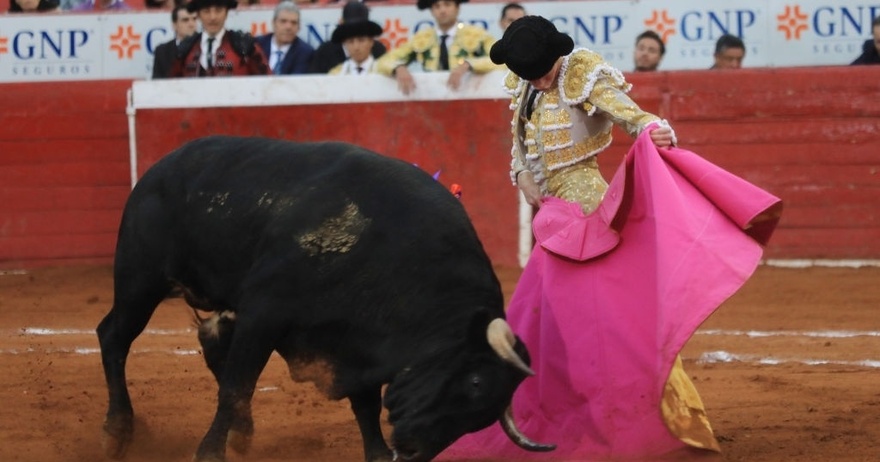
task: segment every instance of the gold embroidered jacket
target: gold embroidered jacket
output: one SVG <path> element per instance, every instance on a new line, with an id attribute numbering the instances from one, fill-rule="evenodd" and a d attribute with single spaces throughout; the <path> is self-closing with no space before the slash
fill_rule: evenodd
<path id="1" fill-rule="evenodd" d="M 568 171 L 575 165 L 589 163 L 591 169 L 596 169 L 594 156 L 610 145 L 612 127 L 615 123 L 635 138 L 648 124 L 661 120 L 657 116 L 641 110 L 627 95 L 630 87 L 621 72 L 604 61 L 599 54 L 580 47 L 564 58 L 557 83 L 552 89 L 538 93 L 530 119 L 525 116 L 531 85 L 512 73 L 507 74 L 504 84 L 505 90 L 512 95 L 511 108 L 513 112 L 512 128 L 513 140 L 512 146 L 511 179 L 515 186 L 517 175 L 524 170 L 530 170 L 544 195 L 553 194 L 547 187 L 555 175 Z"/>
<path id="2" fill-rule="evenodd" d="M 432 27 L 427 27 L 421 29 L 398 47 L 388 52 L 379 59 L 376 66 L 376 72 L 389 76 L 399 65 L 409 65 L 414 62 L 419 62 L 423 71 L 430 72 L 437 71 L 439 67 L 440 44 L 436 29 Z M 449 69 L 453 69 L 463 62 L 468 62 L 475 73 L 486 73 L 503 67 L 493 63 L 489 57 L 489 51 L 495 40 L 485 29 L 475 26 L 458 23 L 456 32 L 448 50 L 449 60 Z"/>

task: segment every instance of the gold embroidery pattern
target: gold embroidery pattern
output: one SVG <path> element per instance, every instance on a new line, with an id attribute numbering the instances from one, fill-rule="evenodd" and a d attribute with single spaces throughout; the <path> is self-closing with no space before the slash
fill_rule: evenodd
<path id="1" fill-rule="evenodd" d="M 435 29 L 428 27 L 421 30 L 412 36 L 411 42 L 412 50 L 418 53 L 422 53 L 433 47 L 436 43 L 437 39 Z"/>
<path id="2" fill-rule="evenodd" d="M 436 71 L 439 67 L 439 43 L 436 29 L 432 27 L 424 27 L 414 34 L 404 43 L 388 52 L 377 60 L 375 72 L 391 77 L 393 71 L 399 66 L 419 63 L 423 71 Z M 488 56 L 488 52 L 495 40 L 486 30 L 480 27 L 458 23 L 455 38 L 448 49 L 452 64 L 460 64 L 466 60 L 470 65 L 473 72 L 479 74 L 488 72 L 504 67 L 492 63 Z"/>
<path id="3" fill-rule="evenodd" d="M 515 102 L 518 98 L 518 96 L 525 86 L 525 82 L 512 72 L 508 72 L 505 77 L 503 84 L 503 87 L 506 93 L 511 94 Z"/>
<path id="4" fill-rule="evenodd" d="M 583 101 L 589 94 L 589 89 L 593 86 L 588 80 L 596 67 L 603 62 L 601 56 L 596 53 L 584 49 L 576 52 L 569 56 L 566 69 L 563 76 L 563 89 L 567 98 L 573 100 Z M 583 94 L 586 88 L 588 94 Z"/>
<path id="5" fill-rule="evenodd" d="M 572 124 L 571 117 L 567 110 L 559 106 L 560 95 L 557 87 L 542 94 L 538 102 L 542 110 L 537 111 L 532 115 L 533 123 L 524 124 L 524 143 L 527 151 L 525 155 L 526 159 L 538 159 L 543 153 L 543 163 L 546 170 L 551 171 L 570 166 L 599 152 L 608 146 L 611 142 L 611 129 L 580 140 L 574 140 L 570 129 Z M 513 125 L 514 133 L 517 126 Z"/>
<path id="6" fill-rule="evenodd" d="M 554 172 L 548 177 L 547 185 L 549 194 L 571 202 L 575 202 L 580 204 L 584 214 L 589 214 L 596 210 L 601 202 L 607 189 L 607 183 L 600 173 L 596 157 L 591 157 L 572 166 L 565 167 Z"/>
<path id="7" fill-rule="evenodd" d="M 603 79 L 596 83 L 590 95 L 590 99 L 595 107 L 599 108 L 615 123 L 619 125 L 632 137 L 637 137 L 648 124 L 659 119 L 659 117 L 641 110 L 631 98 L 624 92 L 607 80 Z"/>
<path id="8" fill-rule="evenodd" d="M 611 142 L 611 131 L 602 133 L 573 144 L 571 147 L 544 153 L 544 160 L 547 170 L 555 170 L 560 169 L 592 156 L 605 149 Z"/>
<path id="9" fill-rule="evenodd" d="M 463 24 L 459 24 L 459 29 L 456 33 L 456 40 L 460 45 L 462 49 L 468 53 L 468 55 L 474 55 L 479 52 L 488 53 L 488 50 L 481 50 L 480 48 L 485 35 L 485 31 L 476 27 L 463 27 Z"/>
<path id="10" fill-rule="evenodd" d="M 560 149 L 564 149 L 566 145 L 571 146 L 572 144 L 571 132 L 567 129 L 559 129 L 557 130 L 547 130 L 543 131 L 541 136 L 545 151 L 551 151 Z"/>

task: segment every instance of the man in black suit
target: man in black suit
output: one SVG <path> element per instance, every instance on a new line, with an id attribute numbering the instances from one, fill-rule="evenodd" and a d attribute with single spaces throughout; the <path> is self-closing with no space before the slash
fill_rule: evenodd
<path id="1" fill-rule="evenodd" d="M 880 64 L 880 16 L 878 16 L 872 20 L 872 38 L 864 42 L 863 47 L 863 53 L 850 64 L 853 65 L 863 65 Z"/>
<path id="2" fill-rule="evenodd" d="M 316 50 L 308 73 L 327 73 L 332 69 L 345 61 L 348 57 L 341 43 L 335 43 L 329 40 L 321 44 Z M 368 21 L 369 15 L 369 10 L 364 4 L 357 0 L 349 0 L 343 8 L 342 17 L 340 24 L 355 22 Z M 386 48 L 379 40 L 375 40 L 371 49 L 371 54 L 373 58 L 377 58 L 381 56 L 386 52 Z"/>
<path id="3" fill-rule="evenodd" d="M 315 50 L 307 43 L 297 36 L 300 30 L 301 19 L 300 10 L 293 1 L 283 0 L 275 7 L 273 15 L 273 33 L 256 37 L 256 42 L 262 49 L 269 61 L 269 67 L 274 75 L 306 74 Z"/>
<path id="4" fill-rule="evenodd" d="M 181 40 L 195 33 L 197 25 L 197 14 L 188 12 L 186 5 L 182 4 L 174 8 L 171 15 L 172 19 L 172 25 L 175 35 L 175 39 L 171 40 L 156 47 L 154 51 L 154 59 L 152 73 L 152 79 L 166 78 L 170 77 L 172 65 L 177 55 L 177 47 Z"/>

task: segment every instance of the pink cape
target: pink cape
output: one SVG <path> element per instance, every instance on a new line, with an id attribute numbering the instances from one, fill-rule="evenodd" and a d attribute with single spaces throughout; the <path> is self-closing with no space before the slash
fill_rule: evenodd
<path id="1" fill-rule="evenodd" d="M 676 356 L 699 325 L 750 278 L 779 219 L 782 204 L 778 198 L 684 149 L 656 149 L 645 129 L 619 167 L 599 208 L 585 218 L 579 205 L 552 198 L 545 199 L 532 224 L 538 242 L 523 273 L 508 308 L 508 322 L 527 346 L 536 375 L 525 380 L 514 395 L 513 410 L 520 431 L 535 441 L 559 446 L 551 453 L 529 453 L 515 446 L 496 424 L 460 439 L 438 457 L 442 460 L 591 460 L 651 458 L 686 447 L 685 443 L 673 436 L 663 422 L 660 403 L 665 383 Z"/>

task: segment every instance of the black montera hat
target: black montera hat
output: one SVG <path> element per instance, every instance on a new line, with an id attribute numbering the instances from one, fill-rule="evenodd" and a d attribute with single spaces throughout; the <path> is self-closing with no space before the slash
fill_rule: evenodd
<path id="1" fill-rule="evenodd" d="M 383 31 L 382 27 L 377 23 L 367 20 L 360 20 L 356 21 L 346 21 L 336 27 L 331 37 L 331 42 L 340 44 L 349 38 L 362 36 L 375 37 L 382 35 Z"/>
<path id="2" fill-rule="evenodd" d="M 419 10 L 423 10 L 428 9 L 435 3 L 440 0 L 417 0 L 417 7 Z M 468 2 L 468 0 L 455 0 L 457 4 Z"/>
<path id="3" fill-rule="evenodd" d="M 558 58 L 570 54 L 574 47 L 574 43 L 569 35 L 559 32 L 549 20 L 539 16 L 526 16 L 513 22 L 505 31 L 502 38 L 493 45 L 490 50 L 490 59 L 497 64 L 506 64 L 509 69 L 524 80 L 535 80 L 547 74 L 553 67 Z"/>
<path id="4" fill-rule="evenodd" d="M 188 12 L 193 13 L 197 12 L 202 9 L 212 6 L 218 6 L 225 7 L 229 9 L 235 9 L 238 4 L 238 0 L 191 0 L 186 6 Z"/>
<path id="5" fill-rule="evenodd" d="M 369 19 L 369 9 L 365 4 L 358 0 L 349 0 L 344 6 L 342 12 L 342 22 L 365 20 Z"/>

